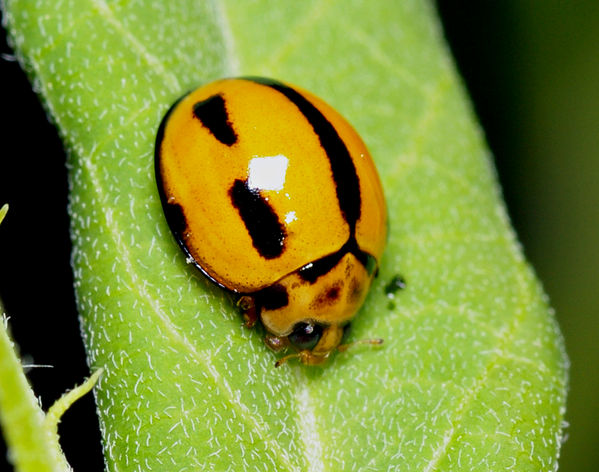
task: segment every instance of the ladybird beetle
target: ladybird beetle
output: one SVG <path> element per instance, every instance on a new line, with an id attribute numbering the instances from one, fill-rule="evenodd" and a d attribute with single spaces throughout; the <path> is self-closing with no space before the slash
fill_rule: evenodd
<path id="1" fill-rule="evenodd" d="M 220 80 L 201 87 L 179 99 L 166 114 L 157 133 L 155 153 L 156 179 L 167 221 L 177 241 L 192 263 L 215 284 L 238 295 L 246 325 L 251 328 L 259 318 L 267 331 L 265 343 L 276 352 L 290 346 L 298 352 L 278 360 L 277 366 L 293 356 L 308 365 L 321 364 L 335 349 L 344 350 L 350 345 L 341 345 L 344 330 L 363 303 L 379 264 L 386 240 L 386 206 L 379 176 L 364 143 L 348 122 L 322 100 L 304 90 L 275 80 L 251 77 Z M 380 345 L 380 339 L 361 341 Z"/>

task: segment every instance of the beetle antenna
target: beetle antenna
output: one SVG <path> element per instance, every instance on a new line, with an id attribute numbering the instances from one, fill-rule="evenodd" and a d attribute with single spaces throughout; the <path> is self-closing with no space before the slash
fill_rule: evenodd
<path id="1" fill-rule="evenodd" d="M 275 367 L 279 367 L 290 359 L 294 358 L 298 358 L 300 357 L 300 353 L 293 353 L 295 354 L 290 354 L 281 358 L 275 362 Z"/>
<path id="2" fill-rule="evenodd" d="M 344 352 L 358 344 L 364 344 L 379 345 L 383 344 L 384 340 L 381 338 L 374 338 L 372 339 L 364 339 L 355 341 L 350 343 L 344 344 L 337 346 L 337 350 L 341 352 Z"/>

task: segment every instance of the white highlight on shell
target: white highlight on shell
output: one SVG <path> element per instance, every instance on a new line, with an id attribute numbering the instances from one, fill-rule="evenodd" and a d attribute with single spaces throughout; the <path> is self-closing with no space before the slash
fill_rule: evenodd
<path id="1" fill-rule="evenodd" d="M 296 220 L 297 220 L 296 212 L 295 211 L 291 211 L 285 214 L 285 223 L 288 224 Z"/>
<path id="2" fill-rule="evenodd" d="M 286 173 L 289 161 L 286 156 L 280 154 L 275 156 L 256 157 L 251 159 L 248 166 L 248 186 L 250 189 L 263 190 L 282 190 L 284 186 L 285 182 Z"/>

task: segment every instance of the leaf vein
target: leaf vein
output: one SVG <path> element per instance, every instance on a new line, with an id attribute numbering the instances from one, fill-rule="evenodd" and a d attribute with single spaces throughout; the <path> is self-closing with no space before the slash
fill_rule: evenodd
<path id="1" fill-rule="evenodd" d="M 228 72 L 226 73 L 230 76 L 235 76 L 239 74 L 240 68 L 239 59 L 236 52 L 235 41 L 231 29 L 230 23 L 228 20 L 227 8 L 224 1 L 212 0 L 213 9 L 214 9 L 217 22 L 223 35 L 225 50 L 225 55 L 226 65 Z"/>
<path id="2" fill-rule="evenodd" d="M 509 327 L 504 332 L 498 336 L 499 341 L 494 351 L 495 353 L 474 384 L 466 392 L 466 394 L 458 406 L 455 414 L 455 418 L 450 427 L 445 433 L 441 444 L 433 453 L 431 459 L 425 468 L 423 472 L 431 472 L 435 470 L 442 459 L 447 455 L 451 443 L 455 440 L 457 427 L 465 415 L 469 407 L 484 386 L 492 370 L 499 365 L 499 361 L 504 353 L 504 348 L 512 343 L 518 328 L 523 322 L 527 311 L 523 309 L 516 313 Z M 518 283 L 521 289 L 522 300 L 527 300 L 521 306 L 529 306 L 530 295 L 522 278 L 520 277 Z"/>
<path id="3" fill-rule="evenodd" d="M 373 41 L 366 31 L 363 30 L 356 25 L 350 24 L 344 19 L 340 17 L 340 22 L 356 41 L 367 48 L 370 54 L 370 58 L 374 60 L 379 64 L 388 69 L 400 79 L 403 79 L 407 84 L 425 94 L 427 93 L 427 89 L 423 83 L 417 79 L 417 77 L 404 68 L 398 67 L 395 61 L 390 57 L 389 53 L 381 48 L 377 42 Z"/>
<path id="4" fill-rule="evenodd" d="M 315 413 L 313 400 L 306 377 L 302 372 L 300 367 L 295 367 L 295 378 L 297 384 L 295 394 L 295 398 L 297 403 L 298 421 L 299 429 L 302 441 L 304 445 L 305 456 L 308 466 L 309 472 L 320 472 L 324 471 L 323 455 L 323 441 L 318 427 Z"/>
<path id="5" fill-rule="evenodd" d="M 286 453 L 274 439 L 268 437 L 270 432 L 266 423 L 259 421 L 256 415 L 249 411 L 247 407 L 236 399 L 230 386 L 224 377 L 218 373 L 214 366 L 210 361 L 209 354 L 197 350 L 193 344 L 175 326 L 157 302 L 147 292 L 145 284 L 139 282 L 139 278 L 132 263 L 127 244 L 123 243 L 122 232 L 112 217 L 111 212 L 102 212 L 105 216 L 106 226 L 117 246 L 125 271 L 131 279 L 133 290 L 138 290 L 140 300 L 144 300 L 161 323 L 172 340 L 181 345 L 196 359 L 201 363 L 212 378 L 214 382 L 224 394 L 224 398 L 241 417 L 256 433 L 261 440 L 268 445 L 267 449 L 273 451 L 284 467 L 289 470 L 295 470 Z M 82 159 L 84 165 L 90 176 L 92 183 L 92 187 L 98 196 L 103 208 L 110 208 L 105 194 L 102 190 L 97 168 L 89 159 Z"/>
<path id="6" fill-rule="evenodd" d="M 58 46 L 62 40 L 66 39 L 67 35 L 72 31 L 78 28 L 83 21 L 91 17 L 92 17 L 92 13 L 90 12 L 80 16 L 76 20 L 54 37 L 52 41 L 44 44 L 41 48 L 34 52 L 32 50 L 32 59 L 35 60 L 42 61 L 45 55 L 49 54 L 52 50 Z"/>
<path id="7" fill-rule="evenodd" d="M 91 0 L 92 5 L 96 7 L 100 16 L 115 28 L 122 36 L 136 51 L 139 55 L 145 59 L 149 66 L 153 68 L 158 75 L 163 79 L 172 92 L 180 92 L 181 86 L 176 76 L 168 71 L 160 59 L 149 51 L 147 47 L 141 42 L 129 31 L 125 27 L 122 22 L 117 18 L 109 7 L 105 0 Z"/>
<path id="8" fill-rule="evenodd" d="M 316 2 L 311 9 L 307 10 L 304 16 L 296 21 L 294 26 L 290 27 L 285 41 L 281 42 L 278 48 L 273 50 L 269 57 L 265 58 L 263 69 L 266 74 L 270 74 L 278 62 L 282 61 L 284 57 L 292 52 L 294 48 L 300 44 L 312 27 L 320 19 L 326 16 L 331 7 L 338 1 L 336 0 L 321 0 L 320 2 Z"/>

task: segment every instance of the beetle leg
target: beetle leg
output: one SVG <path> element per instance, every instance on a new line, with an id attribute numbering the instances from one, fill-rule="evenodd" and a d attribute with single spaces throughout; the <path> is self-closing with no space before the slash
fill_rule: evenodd
<path id="1" fill-rule="evenodd" d="M 271 350 L 275 352 L 279 352 L 287 347 L 289 344 L 287 337 L 280 337 L 269 333 L 265 335 L 264 342 Z"/>
<path id="2" fill-rule="evenodd" d="M 241 309 L 243 313 L 244 324 L 248 328 L 253 328 L 258 320 L 258 311 L 253 297 L 249 296 L 241 296 L 237 302 L 237 304 Z"/>
<path id="3" fill-rule="evenodd" d="M 384 340 L 380 338 L 375 338 L 371 339 L 363 339 L 351 342 L 351 343 L 344 344 L 337 346 L 337 350 L 340 352 L 344 352 L 353 347 L 356 345 L 362 344 L 379 345 L 383 344 Z"/>
<path id="4" fill-rule="evenodd" d="M 311 351 L 307 350 L 303 350 L 296 353 L 285 356 L 280 359 L 275 363 L 275 367 L 278 367 L 287 362 L 289 359 L 298 358 L 302 364 L 307 365 L 317 365 L 321 364 L 328 358 L 329 354 L 323 355 L 316 355 Z"/>

